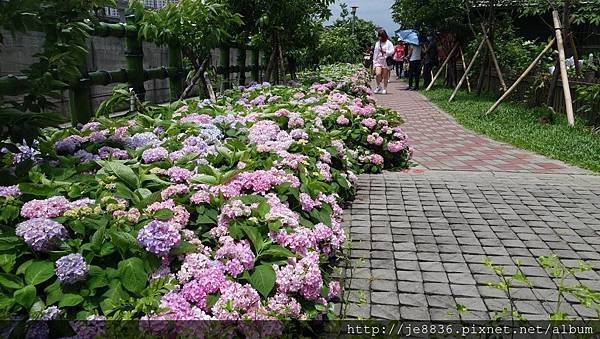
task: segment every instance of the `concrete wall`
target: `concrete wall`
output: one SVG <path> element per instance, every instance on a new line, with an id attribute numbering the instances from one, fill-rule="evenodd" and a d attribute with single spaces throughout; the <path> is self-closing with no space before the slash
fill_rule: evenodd
<path id="1" fill-rule="evenodd" d="M 9 32 L 1 31 L 5 39 L 4 45 L 0 46 L 0 76 L 22 74 L 22 70 L 26 69 L 37 60 L 34 55 L 41 49 L 43 41 L 43 33 L 33 32 L 29 34 L 17 34 L 13 37 Z M 104 70 L 108 71 L 126 68 L 125 49 L 125 40 L 113 37 L 91 37 L 88 43 L 89 53 L 87 59 L 88 71 Z M 153 68 L 168 65 L 167 48 L 144 42 L 143 46 L 144 58 L 144 68 Z M 168 79 L 152 80 L 145 82 L 146 100 L 155 103 L 169 102 Z M 113 85 L 107 86 L 92 86 L 91 91 L 92 106 L 94 110 L 111 95 Z M 55 101 L 57 111 L 62 112 L 65 116 L 69 117 L 68 94 L 65 90 L 62 100 Z M 232 49 L 230 53 L 230 62 L 232 66 L 236 65 L 239 51 Z M 216 67 L 219 59 L 219 51 L 215 50 L 212 54 L 212 65 Z M 239 74 L 232 74 L 231 79 L 234 85 L 239 84 Z M 246 65 L 252 65 L 251 54 L 247 52 Z M 251 72 L 246 72 L 246 78 L 249 82 L 251 78 Z"/>

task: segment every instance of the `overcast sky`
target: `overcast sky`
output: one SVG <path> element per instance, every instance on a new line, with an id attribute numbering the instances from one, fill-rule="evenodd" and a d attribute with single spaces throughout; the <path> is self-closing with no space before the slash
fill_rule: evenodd
<path id="1" fill-rule="evenodd" d="M 394 1 L 395 0 L 337 0 L 335 4 L 331 7 L 333 15 L 329 22 L 331 22 L 338 18 L 340 13 L 340 4 L 345 3 L 349 6 L 348 10 L 350 11 L 350 6 L 354 5 L 358 6 L 357 17 L 364 19 L 373 21 L 378 26 L 382 26 L 391 36 L 393 33 L 399 26 L 393 21 L 390 8 Z"/>

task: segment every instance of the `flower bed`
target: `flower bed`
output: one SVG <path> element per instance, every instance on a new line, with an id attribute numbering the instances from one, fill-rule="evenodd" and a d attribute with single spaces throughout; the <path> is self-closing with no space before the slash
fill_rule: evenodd
<path id="1" fill-rule="evenodd" d="M 407 166 L 411 150 L 396 113 L 373 105 L 365 73 L 353 68 L 354 75 L 297 88 L 262 85 L 233 90 L 214 103 L 192 101 L 175 109 L 158 107 L 149 114 L 117 119 L 99 119 L 77 129 L 48 132 L 48 140 L 39 145 L 39 151 L 24 155 L 4 154 L 5 160 L 15 163 L 15 176 L 23 162 L 36 161 L 25 182 L 0 188 L 1 226 L 0 247 L 1 287 L 0 306 L 3 317 L 38 319 L 106 319 L 223 320 L 320 319 L 340 293 L 340 286 L 330 273 L 346 237 L 341 224 L 342 202 L 352 198 L 357 174 Z"/>

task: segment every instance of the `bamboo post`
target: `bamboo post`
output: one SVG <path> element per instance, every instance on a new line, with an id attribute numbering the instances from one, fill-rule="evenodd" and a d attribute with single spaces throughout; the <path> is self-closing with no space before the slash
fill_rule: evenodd
<path id="1" fill-rule="evenodd" d="M 92 116 L 91 95 L 90 84 L 87 71 L 86 55 L 81 55 L 79 69 L 81 77 L 76 84 L 69 89 L 69 106 L 72 124 L 75 126 L 80 123 L 85 123 L 89 121 Z"/>
<path id="2" fill-rule="evenodd" d="M 136 33 L 126 37 L 125 46 L 126 44 L 126 50 L 125 54 L 127 67 L 127 76 L 129 85 L 135 92 L 139 100 L 143 101 L 145 98 L 144 77 L 143 58 L 143 52 L 142 41 L 138 37 L 137 30 Z M 128 15 L 126 19 L 128 24 L 135 25 L 135 15 Z"/>
<path id="3" fill-rule="evenodd" d="M 491 113 L 496 110 L 499 105 L 511 94 L 521 81 L 525 79 L 526 77 L 540 60 L 543 56 L 552 46 L 556 40 L 554 37 L 546 46 L 538 56 L 534 60 L 523 73 L 511 86 L 507 91 L 503 93 L 503 94 L 485 114 L 487 115 Z"/>
<path id="4" fill-rule="evenodd" d="M 574 125 L 574 119 L 573 108 L 569 84 L 565 60 L 565 55 L 562 35 L 561 28 L 561 23 L 558 15 L 558 11 L 554 10 L 553 13 L 553 19 L 556 37 L 557 47 L 558 47 L 560 64 L 561 79 L 562 85 L 566 108 L 567 117 L 569 125 L 572 126 Z"/>
<path id="5" fill-rule="evenodd" d="M 483 32 L 484 38 L 487 44 L 490 54 L 498 75 L 501 84 L 504 92 L 506 92 L 507 88 L 506 84 L 505 82 L 500 68 L 492 45 L 490 41 L 483 23 L 481 23 L 481 27 Z"/>
<path id="6" fill-rule="evenodd" d="M 460 47 L 460 51 L 463 68 L 464 69 L 466 69 L 466 64 L 462 47 Z M 469 78 L 468 75 L 466 79 L 468 90 L 469 94 L 471 91 L 471 87 Z"/>
<path id="7" fill-rule="evenodd" d="M 230 88 L 230 48 L 228 47 L 222 47 L 220 50 L 220 65 L 222 69 L 223 75 L 222 73 L 223 79 L 221 87 L 222 91 Z"/>
<path id="8" fill-rule="evenodd" d="M 180 97 L 183 92 L 183 80 L 182 82 L 183 69 L 181 49 L 176 44 L 172 43 L 168 45 L 168 63 L 169 67 L 175 68 L 175 74 L 169 77 L 169 85 L 170 101 L 178 101 Z"/>
<path id="9" fill-rule="evenodd" d="M 253 66 L 252 73 L 252 80 L 256 82 L 260 82 L 260 50 L 258 49 L 253 49 L 252 52 L 252 57 L 253 63 L 252 61 Z"/>
<path id="10" fill-rule="evenodd" d="M 465 80 L 468 75 L 469 72 L 473 66 L 485 42 L 485 38 L 484 40 L 483 38 L 475 53 L 472 59 L 460 80 L 448 101 L 451 102 L 454 98 Z"/>
<path id="11" fill-rule="evenodd" d="M 431 82 L 426 89 L 426 91 L 429 91 L 441 73 L 444 68 L 445 65 L 446 67 L 448 63 L 451 58 L 459 46 L 459 43 L 457 42 L 444 61 L 436 73 Z"/>
<path id="12" fill-rule="evenodd" d="M 239 79 L 238 84 L 243 87 L 246 83 L 246 55 L 247 57 L 246 49 L 242 47 L 238 48 L 239 52 L 238 58 L 239 74 Z"/>

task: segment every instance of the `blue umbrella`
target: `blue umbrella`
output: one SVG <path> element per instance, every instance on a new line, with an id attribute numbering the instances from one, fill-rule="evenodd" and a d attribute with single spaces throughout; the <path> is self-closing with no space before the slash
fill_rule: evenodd
<path id="1" fill-rule="evenodd" d="M 397 32 L 401 40 L 408 43 L 418 45 L 420 44 L 419 34 L 416 30 L 412 29 L 408 29 L 410 30 L 402 30 Z"/>

